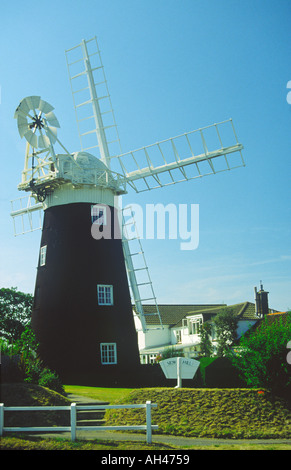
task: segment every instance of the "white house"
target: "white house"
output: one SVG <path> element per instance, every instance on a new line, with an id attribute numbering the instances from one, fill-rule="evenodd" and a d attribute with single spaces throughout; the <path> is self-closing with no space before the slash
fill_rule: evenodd
<path id="1" fill-rule="evenodd" d="M 170 347 L 178 350 L 182 350 L 185 355 L 189 357 L 198 357 L 200 349 L 200 328 L 203 323 L 207 321 L 211 321 L 219 312 L 223 308 L 231 309 L 238 320 L 238 325 L 237 334 L 239 338 L 252 326 L 262 318 L 257 312 L 256 303 L 246 302 L 229 306 L 223 304 L 207 305 L 184 305 L 166 304 L 158 305 L 162 323 L 162 327 L 157 316 L 145 315 L 148 331 L 143 332 L 140 319 L 134 309 L 134 316 L 138 339 L 141 363 L 153 363 L 158 355 Z M 153 305 L 146 304 L 142 306 L 145 314 L 153 311 Z M 211 335 L 212 343 L 215 351 L 217 343 L 216 344 L 215 330 L 213 326 Z"/>

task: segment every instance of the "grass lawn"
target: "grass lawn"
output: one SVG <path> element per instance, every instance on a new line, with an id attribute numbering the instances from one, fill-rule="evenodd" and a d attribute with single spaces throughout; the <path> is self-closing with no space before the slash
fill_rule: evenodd
<path id="1" fill-rule="evenodd" d="M 153 444 L 149 445 L 144 442 L 124 441 L 96 440 L 85 441 L 83 440 L 73 442 L 63 438 L 54 438 L 44 437 L 46 438 L 24 435 L 18 435 L 13 437 L 7 436 L 1 438 L 0 445 L 0 450 L 109 450 L 113 451 L 128 450 L 148 450 L 153 451 L 156 449 L 164 450 L 177 449 L 176 447 L 160 444 Z"/>
<path id="2" fill-rule="evenodd" d="M 73 385 L 65 385 L 64 387 L 66 393 L 83 396 L 89 398 L 95 399 L 95 400 L 113 403 L 122 399 L 127 396 L 130 392 L 135 390 L 130 388 L 109 388 L 93 387 Z"/>

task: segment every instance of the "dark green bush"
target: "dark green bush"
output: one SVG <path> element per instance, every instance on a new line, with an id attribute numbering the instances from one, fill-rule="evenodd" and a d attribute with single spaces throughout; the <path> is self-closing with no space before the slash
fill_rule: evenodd
<path id="1" fill-rule="evenodd" d="M 48 388 L 55 391 L 59 393 L 59 394 L 66 395 L 64 388 L 58 376 L 55 372 L 50 370 L 46 368 L 44 368 L 40 373 L 38 380 L 38 385 Z"/>
<path id="2" fill-rule="evenodd" d="M 240 374 L 246 382 L 247 386 L 252 387 L 264 387 L 270 389 L 276 394 L 290 397 L 291 387 L 291 367 L 287 360 L 287 344 L 291 337 L 291 312 L 286 313 L 288 314 L 275 316 L 267 315 L 257 328 L 250 331 L 241 338 L 237 353 L 230 353 L 229 357 L 233 364 L 238 370 Z"/>

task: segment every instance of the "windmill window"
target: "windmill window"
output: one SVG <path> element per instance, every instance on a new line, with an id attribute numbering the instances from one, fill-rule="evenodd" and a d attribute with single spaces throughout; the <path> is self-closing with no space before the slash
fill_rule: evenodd
<path id="1" fill-rule="evenodd" d="M 91 208 L 91 216 L 92 224 L 95 223 L 99 225 L 106 225 L 106 208 L 105 206 L 97 205 L 92 205 Z"/>
<path id="2" fill-rule="evenodd" d="M 101 354 L 101 363 L 104 364 L 117 364 L 117 352 L 116 343 L 102 343 L 100 344 Z"/>
<path id="3" fill-rule="evenodd" d="M 40 266 L 44 266 L 46 263 L 46 257 L 47 249 L 47 245 L 45 245 L 41 247 L 40 252 Z"/>
<path id="4" fill-rule="evenodd" d="M 113 286 L 111 285 L 97 285 L 98 303 L 100 305 L 113 305 Z"/>

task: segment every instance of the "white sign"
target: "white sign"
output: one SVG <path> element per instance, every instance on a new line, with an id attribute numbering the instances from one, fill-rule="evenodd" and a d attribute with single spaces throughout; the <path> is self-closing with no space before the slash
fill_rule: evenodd
<path id="1" fill-rule="evenodd" d="M 177 387 L 181 387 L 181 379 L 193 379 L 198 368 L 200 364 L 200 362 L 196 360 L 183 357 L 174 357 L 170 358 L 164 360 L 159 363 L 163 371 L 166 378 L 171 379 L 177 379 L 178 381 Z"/>

